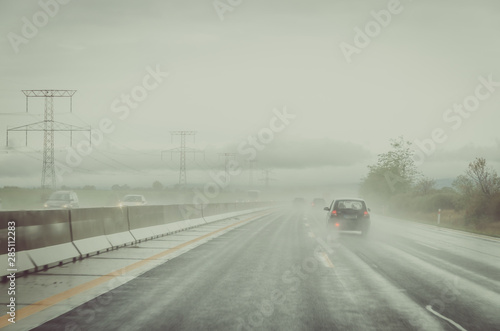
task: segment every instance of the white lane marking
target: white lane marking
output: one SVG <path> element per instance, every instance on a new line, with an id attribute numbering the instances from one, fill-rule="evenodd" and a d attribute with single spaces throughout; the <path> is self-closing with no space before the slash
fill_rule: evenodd
<path id="1" fill-rule="evenodd" d="M 440 249 L 427 244 L 423 243 L 419 241 L 413 241 L 416 243 L 423 246 L 436 250 L 440 250 Z"/>
<path id="2" fill-rule="evenodd" d="M 431 305 L 427 305 L 426 308 L 429 311 L 439 317 L 445 320 L 454 326 L 458 329 L 462 331 L 467 331 L 466 329 L 459 325 L 459 324 L 448 318 L 433 310 Z"/>
<path id="3" fill-rule="evenodd" d="M 308 227 L 310 226 L 309 223 L 305 223 L 305 226 Z"/>
<path id="4" fill-rule="evenodd" d="M 314 238 L 315 238 L 315 236 L 313 232 L 308 232 L 309 237 Z"/>

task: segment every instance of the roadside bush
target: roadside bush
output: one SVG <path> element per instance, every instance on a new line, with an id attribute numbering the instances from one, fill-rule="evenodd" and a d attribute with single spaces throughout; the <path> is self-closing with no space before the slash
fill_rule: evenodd
<path id="1" fill-rule="evenodd" d="M 433 191 L 435 192 L 424 195 L 420 195 L 409 193 L 401 194 L 391 197 L 389 205 L 391 211 L 396 212 L 437 212 L 438 209 L 455 209 L 456 203 L 455 204 L 458 194 L 454 192 L 446 191 Z"/>
<path id="2" fill-rule="evenodd" d="M 413 205 L 414 203 L 411 198 L 412 196 L 413 195 L 406 193 L 403 194 L 395 195 L 390 198 L 389 201 L 389 210 L 392 212 L 397 212 L 397 213 L 406 211 L 413 210 Z"/>
<path id="3" fill-rule="evenodd" d="M 442 209 L 455 209 L 455 200 L 457 196 L 457 194 L 452 192 L 438 192 L 431 197 L 433 201 L 428 204 L 433 206 L 433 210 Z"/>
<path id="4" fill-rule="evenodd" d="M 497 193 L 497 194 L 491 197 L 489 201 L 489 204 L 488 213 L 490 216 L 490 220 L 493 222 L 500 222 L 500 193 Z"/>
<path id="5" fill-rule="evenodd" d="M 465 218 L 466 224 L 472 224 L 476 226 L 487 218 L 488 214 L 489 204 L 489 200 L 487 196 L 481 194 L 477 194 L 470 197 L 465 204 Z"/>

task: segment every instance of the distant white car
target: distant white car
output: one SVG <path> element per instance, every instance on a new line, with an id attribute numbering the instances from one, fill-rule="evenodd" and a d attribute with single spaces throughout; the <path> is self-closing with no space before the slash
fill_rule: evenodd
<path id="1" fill-rule="evenodd" d="M 145 197 L 142 195 L 127 195 L 121 199 L 119 203 L 119 206 L 133 206 L 146 205 L 147 203 Z"/>

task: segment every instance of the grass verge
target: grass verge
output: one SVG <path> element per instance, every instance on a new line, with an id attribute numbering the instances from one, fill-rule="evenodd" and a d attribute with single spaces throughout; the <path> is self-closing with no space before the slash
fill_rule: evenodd
<path id="1" fill-rule="evenodd" d="M 439 226 L 445 228 L 453 229 L 463 231 L 500 238 L 500 221 L 484 221 L 473 223 L 467 222 L 465 219 L 465 213 L 452 210 L 442 210 L 441 213 L 440 222 Z M 398 213 L 390 215 L 392 217 L 400 217 L 411 221 L 434 225 L 438 225 L 437 220 L 438 216 L 437 213 Z"/>

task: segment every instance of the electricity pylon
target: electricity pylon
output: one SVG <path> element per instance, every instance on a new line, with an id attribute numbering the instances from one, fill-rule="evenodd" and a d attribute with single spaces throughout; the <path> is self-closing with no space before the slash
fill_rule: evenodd
<path id="1" fill-rule="evenodd" d="M 193 143 L 195 134 L 196 136 L 196 131 L 171 131 L 171 136 L 173 141 L 173 136 L 180 136 L 181 140 L 180 147 L 164 151 L 162 151 L 162 156 L 164 152 L 175 153 L 180 153 L 180 160 L 179 183 L 179 187 L 185 187 L 187 183 L 186 166 L 186 153 L 194 153 L 201 152 L 191 148 L 186 147 L 186 136 L 193 136 Z"/>
<path id="2" fill-rule="evenodd" d="M 254 164 L 258 162 L 257 160 L 249 160 L 248 163 L 249 169 L 248 167 L 249 175 L 249 186 L 252 187 L 253 187 L 254 183 Z"/>
<path id="3" fill-rule="evenodd" d="M 54 131 L 69 131 L 71 144 L 72 144 L 72 131 L 91 131 L 90 128 L 79 127 L 59 122 L 54 121 L 54 114 L 53 97 L 70 97 L 70 110 L 72 113 L 72 97 L 77 90 L 22 90 L 26 97 L 26 112 L 28 112 L 28 101 L 30 97 L 41 97 L 45 98 L 44 120 L 42 121 L 22 126 L 7 129 L 7 140 L 6 144 L 8 147 L 8 134 L 12 131 L 25 131 L 27 144 L 28 131 L 40 131 L 44 132 L 43 159 L 41 187 L 44 188 L 56 189 L 55 161 L 54 158 Z"/>
<path id="4" fill-rule="evenodd" d="M 272 169 L 265 169 L 261 171 L 264 176 L 265 177 L 260 179 L 263 180 L 265 184 L 265 187 L 268 188 L 269 186 L 269 182 L 272 180 L 276 180 L 275 178 L 271 178 L 270 175 L 273 171 Z"/>
<path id="5" fill-rule="evenodd" d="M 225 180 L 224 178 L 226 185 L 228 182 L 228 172 L 227 167 L 228 169 L 228 163 L 230 159 L 234 159 L 239 155 L 236 153 L 219 153 L 219 155 L 221 155 L 225 157 L 224 168 L 225 176 Z"/>

